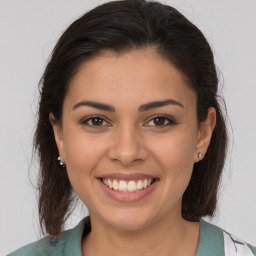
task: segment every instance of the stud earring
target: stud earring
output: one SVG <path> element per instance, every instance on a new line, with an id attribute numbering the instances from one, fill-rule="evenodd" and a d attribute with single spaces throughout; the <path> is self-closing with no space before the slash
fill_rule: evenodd
<path id="1" fill-rule="evenodd" d="M 59 165 L 64 168 L 66 166 L 64 162 L 62 161 L 65 159 L 59 156 L 57 159 Z"/>
<path id="2" fill-rule="evenodd" d="M 203 153 L 199 152 L 198 155 L 199 160 L 201 161 L 202 160 L 204 156 Z"/>

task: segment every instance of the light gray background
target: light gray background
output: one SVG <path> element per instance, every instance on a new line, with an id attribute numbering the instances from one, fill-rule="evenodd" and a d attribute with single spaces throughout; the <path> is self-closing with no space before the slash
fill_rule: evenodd
<path id="1" fill-rule="evenodd" d="M 1 161 L 0 182 L 0 200 L 1 204 L 0 219 L 0 255 L 5 255 L 21 246 L 36 240 L 40 237 L 38 226 L 36 198 L 36 193 L 29 181 L 33 182 L 37 171 L 36 163 L 31 165 L 32 149 L 32 138 L 35 126 L 37 101 L 37 84 L 41 76 L 49 55 L 56 41 L 66 27 L 74 20 L 82 14 L 95 6 L 104 2 L 97 0 L 90 1 L 82 0 L 46 0 L 42 1 L 26 0 L 0 0 L 0 121 L 0 157 Z M 223 93 L 226 99 L 234 134 L 233 149 L 229 156 L 222 185 L 218 214 L 212 222 L 252 244 L 256 244 L 256 151 L 255 147 L 256 143 L 256 66 L 255 62 L 256 56 L 256 0 L 250 0 L 241 1 L 235 0 L 173 0 L 161 2 L 171 4 L 183 13 L 203 31 L 213 48 L 217 64 L 222 73 L 220 84 L 224 84 Z M 87 212 L 79 207 L 69 221 L 67 228 L 73 227 Z"/>

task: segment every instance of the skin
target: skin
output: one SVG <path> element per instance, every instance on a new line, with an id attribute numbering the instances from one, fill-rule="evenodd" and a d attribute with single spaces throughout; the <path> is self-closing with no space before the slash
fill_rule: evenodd
<path id="1" fill-rule="evenodd" d="M 195 255 L 199 236 L 199 223 L 192 223 L 185 220 L 181 217 L 181 204 L 182 196 L 189 182 L 195 162 L 199 161 L 198 152 L 206 153 L 216 121 L 216 113 L 214 108 L 208 108 L 208 118 L 202 123 L 198 124 L 196 116 L 196 94 L 187 84 L 185 77 L 168 61 L 159 56 L 151 47 L 132 51 L 121 55 L 108 51 L 101 52 L 98 56 L 82 64 L 71 83 L 63 104 L 63 115 L 61 124 L 52 123 L 56 141 L 60 155 L 64 160 L 71 183 L 76 193 L 87 207 L 91 218 L 92 230 L 88 236 L 82 239 L 82 254 L 87 256 L 94 255 L 184 255 Z M 109 197 L 102 189 L 97 178 L 113 172 L 126 174 L 133 173 L 150 174 L 159 179 L 152 192 L 140 200 L 133 202 L 120 202 Z M 182 104 L 183 107 L 171 104 L 141 112 L 138 111 L 139 106 L 148 102 L 165 100 L 172 99 Z M 80 106 L 74 109 L 75 105 L 84 100 L 90 100 L 112 105 L 117 111 L 110 112 L 87 106 Z M 155 115 L 163 115 L 172 119 L 175 123 L 164 125 L 155 119 Z M 91 115 L 101 116 L 100 124 L 92 120 L 85 122 Z M 54 115 L 50 114 L 50 120 L 54 120 Z M 168 120 L 164 119 L 164 124 L 169 124 Z"/>

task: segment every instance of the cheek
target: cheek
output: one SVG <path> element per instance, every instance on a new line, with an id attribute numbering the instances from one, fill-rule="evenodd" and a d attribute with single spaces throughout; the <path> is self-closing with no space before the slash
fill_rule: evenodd
<path id="1" fill-rule="evenodd" d="M 189 127 L 185 126 L 181 129 L 177 129 L 175 132 L 171 133 L 160 140 L 156 140 L 154 144 L 155 146 L 155 150 L 154 150 L 162 160 L 166 163 L 165 167 L 176 165 L 182 167 L 183 163 L 185 165 L 183 166 L 191 165 L 192 162 L 193 164 L 193 159 L 195 148 L 196 142 L 195 144 L 196 139 L 197 138 L 191 134 L 196 134 L 190 130 Z"/>
<path id="2" fill-rule="evenodd" d="M 168 184 L 168 188 L 185 190 L 189 182 L 192 173 L 194 162 L 194 156 L 195 144 L 196 140 L 194 134 L 190 127 L 184 125 L 184 127 L 182 127 L 176 131 L 170 134 L 161 140 L 155 141 L 154 150 L 156 158 L 163 171 L 163 175 L 165 176 L 164 179 Z"/>
<path id="3" fill-rule="evenodd" d="M 97 169 L 97 164 L 99 163 L 105 149 L 103 141 L 93 137 L 86 136 L 82 133 L 76 132 L 66 132 L 67 136 L 65 137 L 64 152 L 68 175 L 73 188 L 78 195 L 89 190 L 90 186 L 92 186 L 92 182 L 94 178 L 94 170 Z"/>

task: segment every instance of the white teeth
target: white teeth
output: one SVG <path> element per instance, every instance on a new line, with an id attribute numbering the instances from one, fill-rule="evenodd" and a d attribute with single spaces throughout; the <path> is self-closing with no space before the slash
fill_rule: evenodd
<path id="1" fill-rule="evenodd" d="M 114 190 L 118 190 L 119 186 L 117 180 L 113 180 L 113 188 Z"/>
<path id="2" fill-rule="evenodd" d="M 122 180 L 119 182 L 119 190 L 122 191 L 126 191 L 129 186 L 129 185 L 126 184 L 128 183 Z"/>
<path id="3" fill-rule="evenodd" d="M 152 184 L 153 180 L 154 179 L 147 179 L 135 181 L 133 180 L 128 181 L 120 180 L 115 180 L 117 179 L 112 180 L 109 178 L 107 179 L 102 179 L 102 181 L 105 185 L 114 190 L 122 192 L 136 192 L 139 190 L 146 188 Z"/>
<path id="4" fill-rule="evenodd" d="M 128 190 L 129 192 L 133 192 L 136 191 L 136 187 L 137 189 L 135 181 L 129 181 L 128 186 Z"/>
<path id="5" fill-rule="evenodd" d="M 110 179 L 106 180 L 108 181 L 108 186 L 111 188 L 113 188 L 113 184 L 111 180 Z"/>
<path id="6" fill-rule="evenodd" d="M 138 190 L 142 189 L 142 181 L 140 179 L 137 183 L 137 188 Z"/>
<path id="7" fill-rule="evenodd" d="M 145 188 L 147 187 L 148 183 L 147 179 L 145 179 L 142 184 L 142 187 Z"/>

